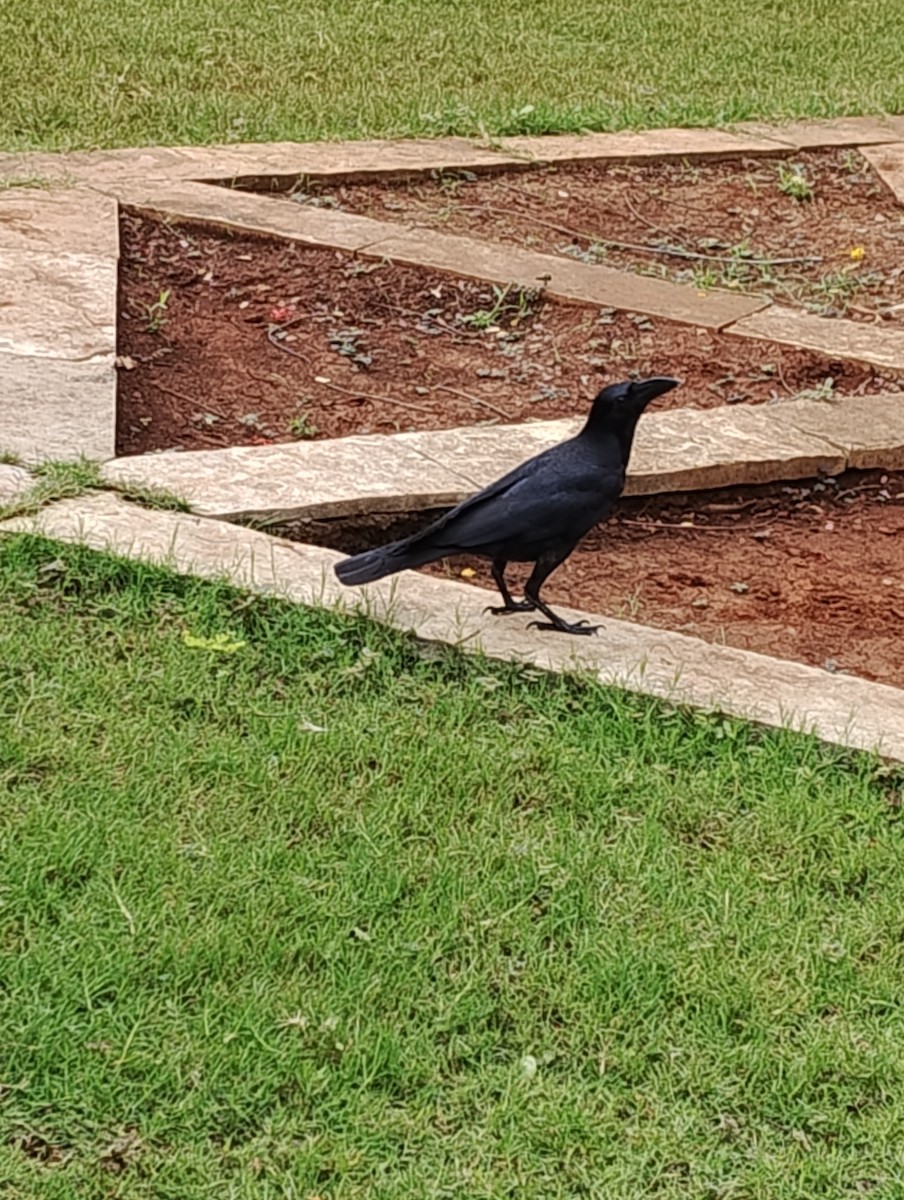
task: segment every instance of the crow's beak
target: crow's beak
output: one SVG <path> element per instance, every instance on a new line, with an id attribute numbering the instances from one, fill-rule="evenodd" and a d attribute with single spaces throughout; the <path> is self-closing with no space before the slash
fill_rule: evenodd
<path id="1" fill-rule="evenodd" d="M 636 399 L 641 407 L 645 407 L 656 398 L 680 385 L 680 380 L 668 377 L 655 377 L 633 383 L 631 391 L 632 399 Z"/>

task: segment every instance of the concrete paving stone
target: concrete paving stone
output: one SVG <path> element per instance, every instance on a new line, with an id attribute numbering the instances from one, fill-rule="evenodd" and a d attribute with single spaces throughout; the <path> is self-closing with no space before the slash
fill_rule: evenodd
<path id="1" fill-rule="evenodd" d="M 764 483 L 842 471 L 845 465 L 845 455 L 822 434 L 777 424 L 771 407 L 728 407 L 712 410 L 681 409 L 645 415 L 639 424 L 632 453 L 624 494 L 641 495 Z M 475 488 L 484 486 L 529 458 L 579 431 L 584 417 L 512 426 L 479 427 L 395 435 L 393 441 L 405 442 L 427 458 L 471 479 Z"/>
<path id="2" fill-rule="evenodd" d="M 179 183 L 174 184 L 149 182 L 114 185 L 115 194 L 121 203 L 172 219 L 185 218 L 206 226 L 256 232 L 308 244 L 355 251 L 385 237 L 387 230 L 394 227 L 370 218 L 304 206 L 260 195 L 207 184 Z"/>
<path id="3" fill-rule="evenodd" d="M 703 159 L 716 160 L 741 156 L 766 155 L 785 156 L 789 148 L 776 138 L 748 132 L 705 128 L 663 128 L 637 132 L 597 133 L 574 135 L 520 136 L 500 139 L 498 144 L 502 153 L 512 153 L 527 156 L 538 161 L 552 162 L 575 161 L 648 162 L 668 157 L 695 160 Z"/>
<path id="4" fill-rule="evenodd" d="M 689 636 L 561 608 L 567 618 L 602 619 L 603 629 L 593 638 L 574 639 L 529 629 L 516 618 L 500 621 L 485 613 L 486 592 L 460 583 L 405 573 L 362 589 L 342 589 L 331 570 L 341 555 L 220 522 L 186 515 L 143 509 L 108 493 L 54 504 L 35 516 L 0 523 L 0 532 L 28 531 L 161 565 L 183 574 L 228 579 L 254 592 L 276 594 L 296 603 L 357 611 L 425 640 L 557 672 L 580 671 L 606 684 L 771 725 L 808 731 L 829 742 L 904 759 L 904 690 L 724 646 L 711 645 Z"/>
<path id="5" fill-rule="evenodd" d="M 794 401 L 768 406 L 767 411 L 780 438 L 794 439 L 798 435 L 824 438 L 843 452 L 847 469 L 869 469 L 904 470 L 904 393 L 887 395 L 837 398 L 829 401 Z"/>
<path id="6" fill-rule="evenodd" d="M 28 471 L 21 467 L 0 462 L 0 507 L 9 503 L 29 490 L 33 481 Z"/>
<path id="7" fill-rule="evenodd" d="M 490 483 L 529 458 L 577 432 L 585 417 L 506 426 L 472 427 L 384 436 L 353 437 L 280 446 L 135 456 L 108 463 L 103 471 L 110 482 L 144 483 L 168 489 L 190 501 L 198 513 L 222 519 L 333 517 L 374 512 L 412 511 L 452 504 Z M 793 402 L 781 406 L 727 407 L 711 410 L 682 409 L 644 415 L 637 430 L 625 494 L 651 494 L 803 478 L 845 470 L 847 440 L 878 466 L 895 467 L 904 430 L 896 421 L 895 397 L 871 397 L 845 408 L 847 401 L 827 406 Z M 875 434 L 866 440 L 857 427 L 869 414 Z M 882 450 L 883 438 L 892 446 L 886 462 Z"/>
<path id="8" fill-rule="evenodd" d="M 532 161 L 594 160 L 641 161 L 670 156 L 719 158 L 739 154 L 783 153 L 787 148 L 765 137 L 704 129 L 668 129 L 636 133 L 596 134 L 514 138 L 485 143 L 458 137 L 389 141 L 249 143 L 199 147 L 147 147 L 54 154 L 0 154 L 0 180 L 35 175 L 82 179 L 97 185 L 148 179 L 161 181 L 234 181 L 249 185 L 286 187 L 300 176 L 353 179 L 405 177 L 420 172 L 462 169 L 477 171 L 526 166 Z"/>
<path id="9" fill-rule="evenodd" d="M 845 117 L 828 120 L 804 120 L 782 124 L 755 121 L 739 123 L 732 127 L 737 133 L 786 143 L 796 149 L 815 149 L 825 147 L 857 147 L 899 140 L 904 132 L 904 119 L 893 117 Z"/>
<path id="10" fill-rule="evenodd" d="M 16 187 L 0 191 L 0 250 L 22 250 L 59 253 L 70 253 L 116 259 L 119 252 L 118 225 L 118 207 L 114 198 L 85 189 L 60 189 Z"/>
<path id="11" fill-rule="evenodd" d="M 275 519 L 339 517 L 353 513 L 407 511 L 437 505 L 453 504 L 473 490 L 467 480 L 425 459 L 403 442 L 375 435 L 262 447 L 237 447 L 219 451 L 169 452 L 118 459 L 103 466 L 104 478 L 115 483 L 148 483 L 171 491 L 190 502 L 195 512 L 224 519 L 271 517 Z"/>
<path id="12" fill-rule="evenodd" d="M 718 330 L 768 305 L 769 300 L 718 291 L 701 292 L 691 287 L 613 269 L 576 262 L 563 257 L 484 242 L 468 237 L 433 232 L 397 231 L 365 247 L 364 256 L 429 267 L 469 278 L 536 288 L 542 285 L 548 297 L 571 303 L 605 306 L 651 315 Z"/>
<path id="13" fill-rule="evenodd" d="M 821 473 L 838 473 L 845 468 L 845 454 L 821 433 L 777 425 L 774 406 L 738 406 L 705 410 L 679 409 L 645 416 L 638 425 L 624 494 L 643 495 L 744 485 L 811 477 Z"/>
<path id="14" fill-rule="evenodd" d="M 0 254 L 0 353 L 79 360 L 114 353 L 116 341 L 117 260 L 113 257 L 68 253 L 48 253 L 17 249 L 1 249 Z"/>
<path id="15" fill-rule="evenodd" d="M 578 161 L 583 160 L 642 161 L 673 156 L 684 158 L 721 158 L 744 154 L 781 154 L 789 149 L 844 145 L 867 145 L 904 139 L 904 117 L 870 117 L 777 124 L 747 121 L 725 130 L 679 128 L 605 134 L 517 137 L 486 143 L 460 138 L 422 139 L 333 143 L 250 143 L 200 147 L 147 147 L 51 154 L 42 152 L 0 154 L 0 180 L 38 178 L 62 181 L 80 179 L 96 184 L 153 178 L 161 182 L 184 180 L 289 181 L 305 173 L 314 176 L 402 176 L 419 171 L 450 169 L 482 170 L 534 161 Z"/>
<path id="16" fill-rule="evenodd" d="M 904 374 L 904 331 L 842 319 L 824 318 L 798 310 L 773 305 L 742 319 L 724 330 L 729 334 L 770 341 L 824 354 L 830 358 L 862 362 Z"/>
<path id="17" fill-rule="evenodd" d="M 51 459 L 73 459 L 83 455 L 95 459 L 108 459 L 115 453 L 116 381 L 112 355 L 82 363 L 47 357 L 25 357 L 0 353 L 0 452 L 14 452 L 28 463 Z"/>
<path id="18" fill-rule="evenodd" d="M 879 177 L 893 193 L 898 203 L 904 205 L 904 140 L 895 143 L 874 147 L 863 147 L 861 152 Z"/>

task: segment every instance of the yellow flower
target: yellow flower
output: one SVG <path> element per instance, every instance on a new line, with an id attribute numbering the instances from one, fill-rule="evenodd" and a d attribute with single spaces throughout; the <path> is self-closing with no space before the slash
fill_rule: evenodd
<path id="1" fill-rule="evenodd" d="M 850 249 L 849 254 L 850 257 L 853 261 L 858 262 L 864 258 L 866 252 L 864 246 L 856 246 Z"/>
<path id="2" fill-rule="evenodd" d="M 462 578 L 467 579 L 471 579 L 475 577 L 476 571 L 470 567 L 466 567 L 461 570 L 460 574 Z"/>

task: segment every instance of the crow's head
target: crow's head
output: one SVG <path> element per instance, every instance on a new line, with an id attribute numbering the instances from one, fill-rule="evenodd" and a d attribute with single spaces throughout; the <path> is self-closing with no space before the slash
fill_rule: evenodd
<path id="1" fill-rule="evenodd" d="M 644 410 L 654 399 L 678 386 L 681 381 L 668 377 L 654 377 L 643 380 L 622 382 L 608 386 L 598 393 L 593 406 L 593 414 L 595 421 L 600 419 L 610 421 L 615 425 L 635 422 Z"/>
<path id="2" fill-rule="evenodd" d="M 581 437 L 607 441 L 614 436 L 620 445 L 624 465 L 627 464 L 635 429 L 638 421 L 645 408 L 657 397 L 678 386 L 680 381 L 667 377 L 655 377 L 644 380 L 627 381 L 611 385 L 600 391 L 594 401 L 586 423 L 581 433 Z"/>

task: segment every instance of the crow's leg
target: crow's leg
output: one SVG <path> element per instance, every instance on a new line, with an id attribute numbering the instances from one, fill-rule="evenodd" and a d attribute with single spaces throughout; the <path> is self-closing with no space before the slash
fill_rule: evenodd
<path id="1" fill-rule="evenodd" d="M 491 573 L 503 599 L 503 606 L 489 606 L 484 610 L 496 615 L 500 615 L 534 610 L 536 606 L 529 599 L 517 602 L 513 599 L 505 581 L 504 574 L 508 561 L 501 559 L 493 559 L 491 566 Z"/>
<path id="2" fill-rule="evenodd" d="M 525 587 L 525 595 L 528 601 L 548 618 L 547 622 L 531 621 L 528 627 L 535 627 L 541 630 L 552 630 L 575 635 L 592 635 L 602 626 L 590 625 L 585 621 L 569 624 L 560 617 L 540 599 L 539 590 L 549 576 L 571 553 L 573 546 L 563 552 L 557 552 L 539 558 Z"/>

